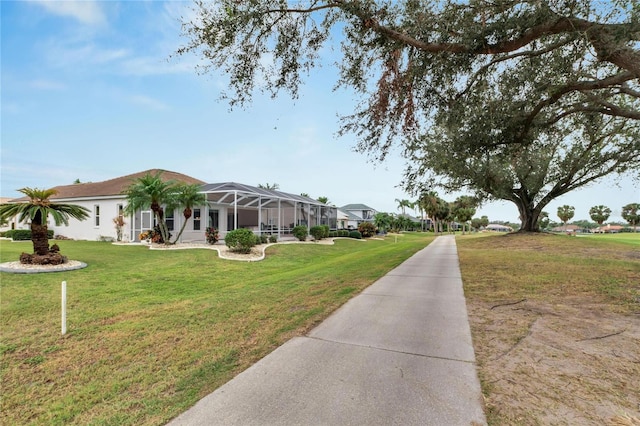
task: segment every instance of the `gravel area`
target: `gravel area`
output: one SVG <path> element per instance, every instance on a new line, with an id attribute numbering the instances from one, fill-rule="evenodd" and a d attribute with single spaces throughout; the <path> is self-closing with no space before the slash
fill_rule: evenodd
<path id="1" fill-rule="evenodd" d="M 35 265 L 23 264 L 18 261 L 8 262 L 0 264 L 0 271 L 5 272 L 12 273 L 31 274 L 40 273 L 57 272 L 68 271 L 85 268 L 88 264 L 74 260 L 70 260 L 65 263 L 58 265 Z"/>

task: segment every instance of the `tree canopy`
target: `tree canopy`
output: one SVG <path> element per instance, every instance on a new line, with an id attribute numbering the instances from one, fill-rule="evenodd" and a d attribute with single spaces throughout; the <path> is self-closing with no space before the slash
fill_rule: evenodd
<path id="1" fill-rule="evenodd" d="M 608 174 L 625 173 L 640 166 L 640 9 L 636 0 L 481 1 L 423 0 L 387 1 L 305 0 L 284 2 L 280 0 L 245 1 L 196 1 L 197 19 L 183 23 L 188 42 L 178 53 L 197 52 L 207 60 L 204 70 L 220 69 L 229 76 L 230 92 L 222 94 L 234 105 L 247 103 L 256 89 L 276 95 L 282 90 L 295 97 L 310 70 L 325 61 L 325 49 L 340 46 L 341 56 L 335 64 L 340 73 L 336 86 L 353 90 L 360 99 L 353 113 L 342 118 L 339 134 L 351 133 L 357 137 L 357 149 L 382 160 L 394 145 L 402 147 L 409 164 L 403 185 L 416 195 L 437 185 L 449 190 L 469 190 L 479 199 L 504 199 L 518 205 L 524 231 L 537 230 L 539 212 L 553 199 Z M 438 157 L 440 166 L 428 159 Z"/>

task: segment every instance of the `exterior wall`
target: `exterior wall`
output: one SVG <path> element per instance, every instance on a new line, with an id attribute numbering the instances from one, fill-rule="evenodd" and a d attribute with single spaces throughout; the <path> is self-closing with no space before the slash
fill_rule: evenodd
<path id="1" fill-rule="evenodd" d="M 89 216 L 86 220 L 81 221 L 71 218 L 69 220 L 69 225 L 56 226 L 53 220 L 49 217 L 48 228 L 54 231 L 54 235 L 61 235 L 69 238 L 81 240 L 98 240 L 102 237 L 116 238 L 116 230 L 113 221 L 118 215 L 118 207 L 126 205 L 124 196 L 115 198 L 90 199 L 82 200 L 55 200 L 56 202 L 72 204 L 82 206 L 89 210 Z M 128 232 L 124 232 L 123 238 L 130 239 L 132 235 Z M 125 229 L 127 229 L 131 219 L 125 217 Z M 96 205 L 99 210 L 98 220 L 96 217 Z M 29 229 L 28 225 L 23 224 L 24 229 Z"/>

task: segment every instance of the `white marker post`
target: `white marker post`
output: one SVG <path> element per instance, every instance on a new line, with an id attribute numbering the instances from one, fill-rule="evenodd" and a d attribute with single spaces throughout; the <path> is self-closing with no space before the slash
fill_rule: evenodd
<path id="1" fill-rule="evenodd" d="M 62 309 L 61 316 L 61 323 L 62 321 L 61 331 L 62 335 L 65 335 L 67 330 L 66 317 L 66 300 L 67 302 L 66 285 L 67 285 L 66 281 L 63 281 L 62 284 L 61 311 Z"/>

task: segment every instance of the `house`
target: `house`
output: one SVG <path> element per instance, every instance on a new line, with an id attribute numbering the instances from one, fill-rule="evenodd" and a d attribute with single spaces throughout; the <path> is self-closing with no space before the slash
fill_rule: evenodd
<path id="1" fill-rule="evenodd" d="M 624 227 L 619 225 L 615 225 L 607 224 L 608 225 L 603 225 L 593 230 L 593 232 L 598 233 L 619 233 Z"/>
<path id="2" fill-rule="evenodd" d="M 124 214 L 127 201 L 122 192 L 137 179 L 149 174 L 154 175 L 160 172 L 160 178 L 165 181 L 172 180 L 184 183 L 201 185 L 200 192 L 207 195 L 208 205 L 194 207 L 179 242 L 204 242 L 206 227 L 216 227 L 222 240 L 227 232 L 239 228 L 247 228 L 258 234 L 275 234 L 281 236 L 291 233 L 291 229 L 297 225 L 328 225 L 332 230 L 337 228 L 337 209 L 319 202 L 308 197 L 231 182 L 210 184 L 184 174 L 158 169 L 152 169 L 101 182 L 74 184 L 52 188 L 59 192 L 50 199 L 56 202 L 80 205 L 90 210 L 90 216 L 86 221 L 69 220 L 69 226 L 57 226 L 49 220 L 49 228 L 57 235 L 80 240 L 97 240 L 116 237 L 114 218 L 123 217 L 125 224 L 123 241 L 139 241 L 140 233 L 153 229 L 155 219 L 151 210 L 138 211 L 130 215 Z M 181 228 L 184 218 L 181 208 L 170 211 L 165 209 L 165 220 L 169 229 L 175 234 Z M 28 228 L 29 224 L 15 224 L 16 228 Z M 11 201 L 25 201 L 25 197 Z"/>
<path id="3" fill-rule="evenodd" d="M 376 210 L 364 204 L 349 204 L 339 208 L 340 211 L 344 212 L 347 216 L 347 224 L 346 228 L 350 229 L 354 229 L 358 228 L 359 224 L 363 222 L 369 222 L 373 223 L 374 217 L 377 212 Z"/>

